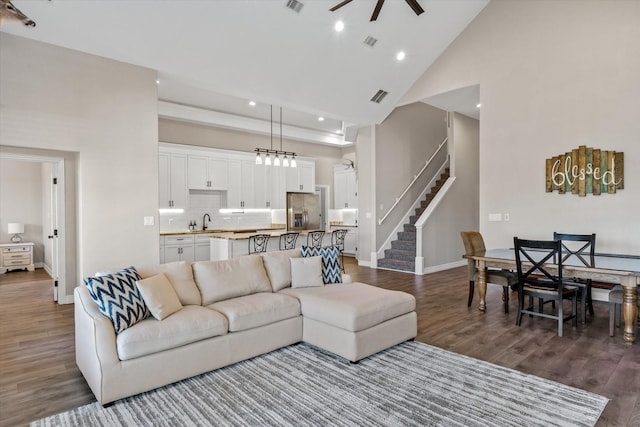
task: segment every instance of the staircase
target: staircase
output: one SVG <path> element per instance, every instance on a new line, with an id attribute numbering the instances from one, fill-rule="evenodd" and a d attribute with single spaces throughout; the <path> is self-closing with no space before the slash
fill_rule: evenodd
<path id="1" fill-rule="evenodd" d="M 416 244 L 416 230 L 414 225 L 419 218 L 449 177 L 450 170 L 447 167 L 420 205 L 415 211 L 414 215 L 410 216 L 410 220 L 408 224 L 404 224 L 404 230 L 397 233 L 397 240 L 391 241 L 391 249 L 385 249 L 385 257 L 377 261 L 377 266 L 381 268 L 414 272 L 415 268 Z"/>

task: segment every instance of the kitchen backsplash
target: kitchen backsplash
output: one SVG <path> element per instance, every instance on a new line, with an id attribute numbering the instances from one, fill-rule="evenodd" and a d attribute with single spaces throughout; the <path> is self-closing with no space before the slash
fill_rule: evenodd
<path id="1" fill-rule="evenodd" d="M 237 211 L 220 213 L 221 207 L 226 206 L 226 192 L 222 191 L 206 191 L 190 190 L 189 195 L 188 206 L 183 213 L 176 214 L 160 213 L 160 231 L 188 230 L 190 221 L 196 221 L 196 229 L 202 229 L 202 222 L 205 214 L 209 214 L 211 218 L 211 222 L 207 224 L 208 229 L 218 229 L 264 227 L 270 227 L 274 223 L 282 224 L 286 223 L 286 219 L 279 222 L 272 219 L 272 212 L 267 210 L 249 211 L 243 211 L 239 209 Z M 284 218 L 284 208 L 280 217 Z"/>
<path id="2" fill-rule="evenodd" d="M 160 213 L 160 231 L 177 231 L 188 230 L 190 221 L 196 221 L 196 229 L 202 229 L 202 222 L 204 214 L 209 214 L 211 218 L 208 229 L 256 228 L 265 227 L 270 227 L 274 224 L 286 224 L 286 209 L 260 210 L 239 210 L 220 212 L 221 207 L 226 206 L 226 191 L 190 190 L 189 194 L 188 206 L 183 213 Z M 341 223 L 351 225 L 355 225 L 357 221 L 357 209 L 330 209 L 327 223 Z"/>

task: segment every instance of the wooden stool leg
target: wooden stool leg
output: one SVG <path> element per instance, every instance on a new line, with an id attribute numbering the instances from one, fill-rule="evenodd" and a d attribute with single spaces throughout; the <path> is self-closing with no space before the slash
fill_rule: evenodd
<path id="1" fill-rule="evenodd" d="M 472 279 L 469 283 L 469 290 L 468 303 L 468 307 L 470 307 L 472 303 L 474 295 L 474 291 L 475 283 Z"/>

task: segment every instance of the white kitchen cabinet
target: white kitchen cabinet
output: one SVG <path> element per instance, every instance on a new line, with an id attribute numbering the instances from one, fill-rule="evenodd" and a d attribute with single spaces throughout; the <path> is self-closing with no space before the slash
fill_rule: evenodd
<path id="1" fill-rule="evenodd" d="M 206 261 L 210 260 L 210 235 L 206 234 L 202 235 L 195 235 L 195 261 Z"/>
<path id="2" fill-rule="evenodd" d="M 344 253 L 348 255 L 357 256 L 358 231 L 357 227 L 349 227 L 345 229 L 349 230 L 345 236 L 345 244 Z"/>
<path id="3" fill-rule="evenodd" d="M 165 236 L 165 254 L 164 259 L 165 263 L 180 261 L 194 262 L 195 258 L 194 235 L 172 235 L 170 236 Z"/>
<path id="4" fill-rule="evenodd" d="M 282 171 L 283 167 L 278 167 L 262 165 L 256 165 L 254 169 L 254 206 L 257 208 L 284 209 L 285 201 L 285 190 L 283 180 L 284 175 Z"/>
<path id="5" fill-rule="evenodd" d="M 355 170 L 351 168 L 346 169 L 341 165 L 337 165 L 334 168 L 334 209 L 343 209 L 345 208 L 354 209 L 358 207 L 357 200 L 357 182 Z"/>
<path id="6" fill-rule="evenodd" d="M 285 168 L 285 187 L 287 192 L 315 192 L 315 162 L 301 160 L 297 160 L 297 168 Z"/>
<path id="7" fill-rule="evenodd" d="M 188 185 L 189 189 L 200 190 L 228 190 L 228 160 L 223 158 L 195 155 L 189 155 L 188 160 Z"/>
<path id="8" fill-rule="evenodd" d="M 159 152 L 159 196 L 160 208 L 183 208 L 187 207 L 187 156 L 182 154 Z"/>
<path id="9" fill-rule="evenodd" d="M 165 243 L 164 236 L 160 236 L 160 243 L 159 241 L 160 249 L 159 256 L 160 260 L 160 264 L 166 263 L 165 262 Z"/>
<path id="10" fill-rule="evenodd" d="M 251 160 L 246 160 L 232 159 L 228 161 L 228 178 L 227 201 L 227 208 L 252 208 L 256 207 L 254 197 L 254 168 L 256 167 L 254 159 L 252 157 Z"/>

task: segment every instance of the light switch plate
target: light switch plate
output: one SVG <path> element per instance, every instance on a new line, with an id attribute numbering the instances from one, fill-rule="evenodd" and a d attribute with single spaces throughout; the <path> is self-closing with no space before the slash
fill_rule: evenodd
<path id="1" fill-rule="evenodd" d="M 153 226 L 154 224 L 154 216 L 145 216 L 144 219 L 144 225 L 147 226 Z"/>
<path id="2" fill-rule="evenodd" d="M 497 222 L 502 221 L 502 214 L 500 213 L 489 213 L 488 218 L 489 221 L 492 222 Z"/>

